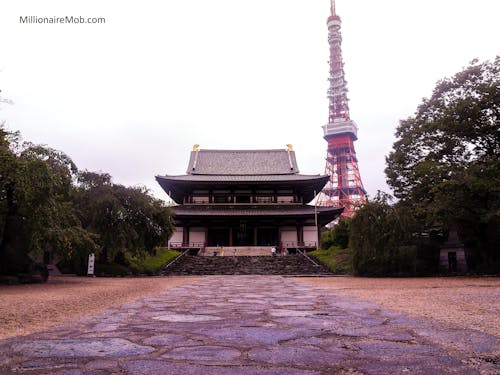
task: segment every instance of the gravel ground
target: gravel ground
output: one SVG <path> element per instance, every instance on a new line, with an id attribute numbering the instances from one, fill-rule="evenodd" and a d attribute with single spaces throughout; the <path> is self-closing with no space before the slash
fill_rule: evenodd
<path id="1" fill-rule="evenodd" d="M 101 310 L 113 306 L 117 306 L 134 300 L 142 296 L 147 296 L 178 285 L 190 282 L 195 279 L 177 278 L 160 278 L 156 277 L 144 278 L 98 278 L 51 276 L 46 284 L 0 285 L 0 339 L 27 334 L 53 326 L 57 325 L 69 319 L 82 316 L 94 315 Z"/>
<path id="2" fill-rule="evenodd" d="M 341 374 L 348 375 L 372 374 L 499 375 L 500 357 L 497 353 L 498 337 L 473 330 L 466 330 L 391 312 L 372 302 L 366 302 L 351 296 L 338 294 L 334 290 L 305 284 L 292 277 L 248 275 L 218 275 L 187 279 L 185 284 L 85 318 L 75 319 L 41 332 L 0 341 L 0 374 L 32 375 L 37 374 L 200 374 L 207 375 L 292 374 L 299 375 Z"/>
<path id="3" fill-rule="evenodd" d="M 463 328 L 474 329 L 500 337 L 500 278 L 444 278 L 384 279 L 341 277 L 329 278 L 293 278 L 313 285 L 332 288 L 333 292 L 357 297 L 361 299 L 378 303 L 387 308 L 414 316 L 454 325 Z M 93 315 L 103 309 L 113 306 L 118 306 L 143 296 L 150 295 L 181 284 L 190 283 L 200 278 L 188 277 L 150 278 L 93 278 L 71 277 L 51 277 L 47 284 L 0 286 L 0 339 L 27 334 L 53 326 L 75 317 Z"/>
<path id="4" fill-rule="evenodd" d="M 336 293 L 353 296 L 365 300 L 377 303 L 384 307 L 416 317 L 453 325 L 465 329 L 473 329 L 500 337 L 500 278 L 496 277 L 480 278 L 457 277 L 435 278 L 367 278 L 345 277 L 334 277 L 330 278 L 302 278 L 297 280 L 313 285 L 331 288 Z"/>

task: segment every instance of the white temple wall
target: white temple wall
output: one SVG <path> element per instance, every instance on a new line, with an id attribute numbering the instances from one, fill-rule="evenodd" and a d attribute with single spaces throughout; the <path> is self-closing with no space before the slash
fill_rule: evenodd
<path id="1" fill-rule="evenodd" d="M 206 228 L 200 227 L 193 227 L 189 229 L 189 241 L 191 244 L 195 243 L 200 244 L 204 244 L 206 239 Z"/>
<path id="2" fill-rule="evenodd" d="M 318 240 L 318 236 L 317 229 L 315 226 L 305 226 L 303 230 L 304 236 L 303 236 L 305 244 L 307 245 L 307 243 L 312 242 L 316 244 Z"/>
<path id="3" fill-rule="evenodd" d="M 281 228 L 280 229 L 280 235 L 281 241 L 286 248 L 288 242 L 289 244 L 290 242 L 290 246 L 294 246 L 297 242 L 297 231 L 296 227 L 283 227 Z"/>
<path id="4" fill-rule="evenodd" d="M 183 241 L 183 228 L 181 227 L 175 227 L 172 235 L 168 242 L 168 247 L 170 248 L 181 245 Z"/>

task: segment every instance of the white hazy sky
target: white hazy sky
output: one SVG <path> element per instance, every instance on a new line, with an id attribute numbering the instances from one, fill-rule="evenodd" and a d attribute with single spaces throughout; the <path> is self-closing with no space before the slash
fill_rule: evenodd
<path id="1" fill-rule="evenodd" d="M 62 150 L 72 158 L 80 169 L 109 172 L 117 183 L 148 186 L 159 198 L 167 198 L 154 179 L 155 174 L 185 174 L 191 145 L 198 143 L 204 148 L 284 148 L 287 143 L 293 144 L 302 174 L 324 173 L 326 147 L 321 127 L 327 121 L 328 51 L 326 19 L 329 14 L 329 0 L 148 0 L 134 1 L 0 0 L 0 87 L 3 96 L 13 100 L 15 105 L 3 105 L 0 120 L 6 120 L 8 129 L 21 131 L 24 139 Z M 437 80 L 458 72 L 474 58 L 493 59 L 500 51 L 500 0 L 337 0 L 337 13 L 342 17 L 343 55 L 348 84 L 351 116 L 359 125 L 358 140 L 355 144 L 364 185 L 370 195 L 388 188 L 385 183 L 385 156 L 389 153 L 398 121 L 412 115 L 423 97 L 429 97 Z M 106 24 L 20 24 L 19 16 L 59 16 L 105 17 Z"/>

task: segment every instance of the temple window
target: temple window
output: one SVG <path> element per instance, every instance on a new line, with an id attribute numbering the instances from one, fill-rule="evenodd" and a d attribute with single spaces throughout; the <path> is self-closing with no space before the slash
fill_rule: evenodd
<path id="1" fill-rule="evenodd" d="M 200 204 L 205 203 L 209 203 L 209 197 L 207 196 L 193 196 L 192 199 L 192 203 Z"/>
<path id="2" fill-rule="evenodd" d="M 214 190 L 213 193 L 213 202 L 216 203 L 230 203 L 231 201 L 231 191 L 229 190 Z"/>
<path id="3" fill-rule="evenodd" d="M 273 196 L 256 196 L 255 198 L 255 202 L 258 203 L 273 203 Z"/>
<path id="4" fill-rule="evenodd" d="M 275 202 L 274 198 L 275 194 L 275 190 L 256 190 L 255 195 L 255 202 L 258 203 L 273 203 Z"/>
<path id="5" fill-rule="evenodd" d="M 285 189 L 281 189 L 277 191 L 277 203 L 293 203 L 295 202 L 293 193 L 294 194 L 293 190 Z"/>
<path id="6" fill-rule="evenodd" d="M 209 203 L 209 191 L 207 190 L 193 190 L 193 192 L 190 201 L 192 203 L 198 204 L 205 203 Z"/>
<path id="7" fill-rule="evenodd" d="M 250 190 L 236 190 L 234 194 L 235 194 L 235 203 L 251 203 L 252 191 Z"/>
<path id="8" fill-rule="evenodd" d="M 293 195 L 287 196 L 289 195 L 283 196 L 279 195 L 278 198 L 278 203 L 294 203 L 294 197 Z"/>

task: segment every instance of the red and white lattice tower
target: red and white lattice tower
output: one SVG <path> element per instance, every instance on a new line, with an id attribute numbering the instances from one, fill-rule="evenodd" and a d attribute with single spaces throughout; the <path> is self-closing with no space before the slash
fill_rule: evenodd
<path id="1" fill-rule="evenodd" d="M 344 73 L 341 46 L 342 39 L 340 30 L 341 26 L 341 19 L 336 13 L 335 0 L 331 0 L 331 15 L 327 18 L 328 32 L 328 40 L 330 48 L 329 71 L 329 87 L 327 94 L 329 101 L 329 110 L 328 123 L 323 126 L 324 138 L 328 143 L 325 172 L 331 177 L 317 198 L 316 205 L 323 206 L 345 206 L 342 216 L 347 217 L 352 217 L 355 211 L 356 206 L 366 201 L 366 192 L 361 181 L 356 154 L 354 147 L 354 142 L 357 138 L 357 126 L 354 121 L 350 119 L 347 94 L 347 87 Z"/>

